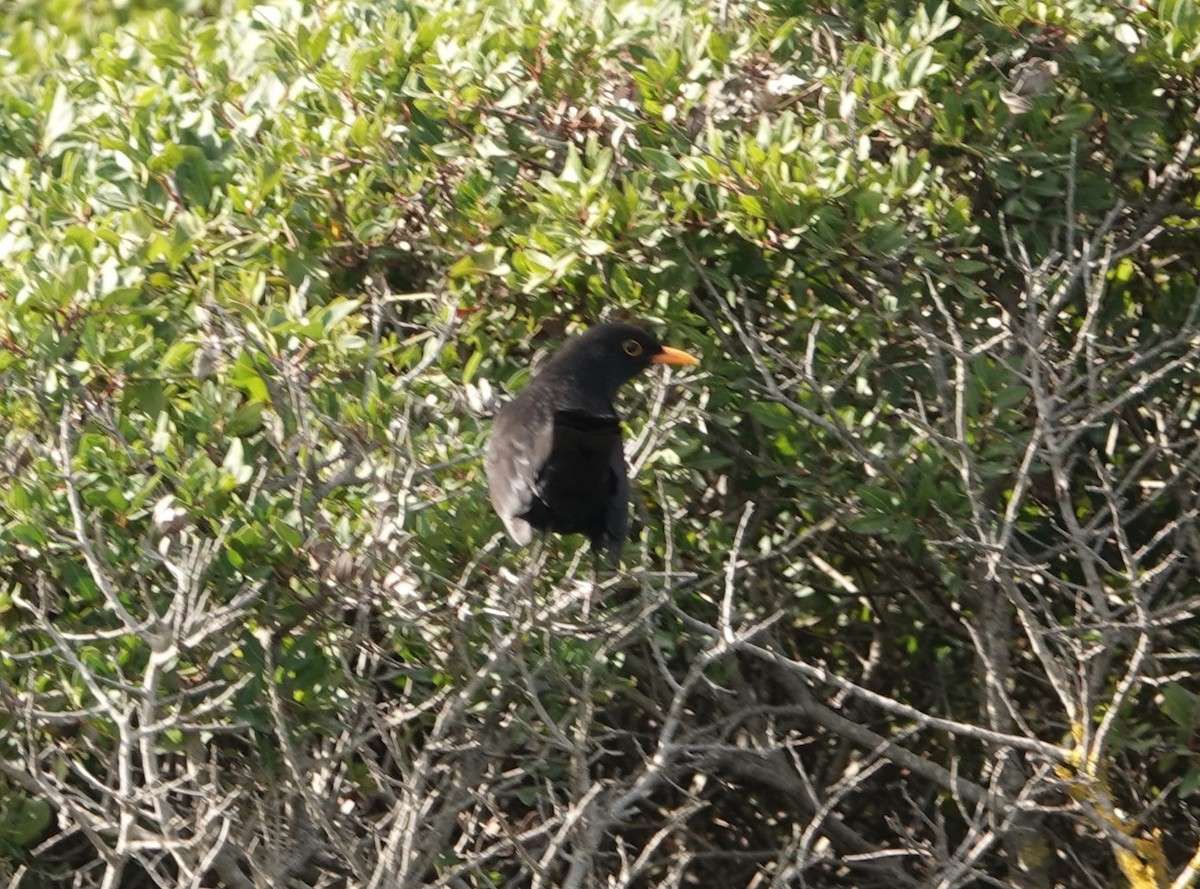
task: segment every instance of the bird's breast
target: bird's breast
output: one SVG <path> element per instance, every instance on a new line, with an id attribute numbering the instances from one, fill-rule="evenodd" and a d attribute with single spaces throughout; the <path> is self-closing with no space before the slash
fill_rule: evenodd
<path id="1" fill-rule="evenodd" d="M 550 452 L 538 475 L 537 492 L 539 501 L 529 518 L 530 523 L 561 533 L 595 533 L 604 526 L 616 487 L 614 465 L 623 465 L 620 427 L 616 416 L 603 417 L 575 412 L 559 412 L 555 418 L 553 440 Z"/>

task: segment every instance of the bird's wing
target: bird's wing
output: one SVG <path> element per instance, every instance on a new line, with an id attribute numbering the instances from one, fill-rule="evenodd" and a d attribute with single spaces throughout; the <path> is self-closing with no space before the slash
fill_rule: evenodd
<path id="1" fill-rule="evenodd" d="M 576 467 L 581 472 L 602 472 L 592 485 L 584 484 L 581 491 L 580 480 L 567 483 L 578 494 L 586 490 L 585 500 L 593 505 L 584 509 L 601 510 L 601 524 L 588 529 L 594 549 L 606 553 L 614 566 L 618 563 L 628 529 L 629 482 L 621 438 L 620 421 L 614 412 L 597 413 L 578 409 L 560 409 L 554 413 L 554 434 L 555 452 L 563 451 L 581 456 L 594 455 L 601 461 L 599 470 L 590 459 Z M 561 470 L 552 480 L 539 478 L 538 495 L 545 496 L 541 481 L 562 486 Z M 592 511 L 590 520 L 597 518 Z"/>
<path id="2" fill-rule="evenodd" d="M 613 479 L 613 488 L 606 517 L 606 525 L 607 539 L 604 546 L 611 564 L 615 567 L 619 564 L 622 549 L 627 537 L 629 520 L 628 515 L 629 492 L 630 488 L 627 467 L 622 446 L 618 443 L 613 450 L 611 466 Z"/>
<path id="3" fill-rule="evenodd" d="M 551 451 L 554 433 L 553 418 L 535 410 L 518 408 L 519 398 L 502 409 L 496 418 L 487 453 L 486 466 L 491 500 L 511 536 L 520 545 L 527 545 L 532 539 L 533 527 L 521 517 L 529 511 L 537 492 L 538 477 Z"/>

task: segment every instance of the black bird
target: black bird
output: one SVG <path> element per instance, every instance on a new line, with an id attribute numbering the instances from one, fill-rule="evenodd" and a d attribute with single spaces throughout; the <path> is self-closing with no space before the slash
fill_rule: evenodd
<path id="1" fill-rule="evenodd" d="M 521 545 L 529 544 L 534 530 L 587 535 L 595 553 L 606 552 L 613 566 L 618 563 L 627 532 L 629 484 L 618 415 L 613 405 L 619 386 L 653 364 L 698 365 L 693 355 L 661 344 L 648 332 L 631 324 L 609 323 L 595 326 L 564 344 L 516 398 L 499 411 L 487 449 L 486 466 L 491 501 L 512 538 Z"/>

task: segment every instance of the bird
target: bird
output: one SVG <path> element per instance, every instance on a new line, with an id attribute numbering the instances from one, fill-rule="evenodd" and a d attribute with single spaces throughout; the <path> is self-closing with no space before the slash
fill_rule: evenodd
<path id="1" fill-rule="evenodd" d="M 628 528 L 629 481 L 618 414 L 613 404 L 621 385 L 652 365 L 698 365 L 700 360 L 682 350 L 663 345 L 647 330 L 629 323 L 605 323 L 591 327 L 562 346 L 514 399 L 501 408 L 496 416 L 486 452 L 486 470 L 490 499 L 511 538 L 523 547 L 531 542 L 534 531 L 586 535 L 596 556 L 605 553 L 615 568 L 619 563 Z"/>

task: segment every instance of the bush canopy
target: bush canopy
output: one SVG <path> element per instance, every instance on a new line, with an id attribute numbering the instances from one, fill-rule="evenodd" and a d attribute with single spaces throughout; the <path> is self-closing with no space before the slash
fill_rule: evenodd
<path id="1" fill-rule="evenodd" d="M 0 8 L 0 850 L 0 882 L 11 887 L 890 887 L 1192 887 L 1200 885 L 1200 685 L 1200 248 L 1198 168 L 1200 12 L 1194 0 L 753 2 L 660 0 L 331 0 L 13 1 Z M 634 499 L 623 569 L 596 575 L 578 538 L 550 538 L 525 551 L 507 541 L 487 499 L 480 458 L 492 415 L 563 336 L 603 319 L 636 319 L 703 362 L 627 386 L 622 402 Z"/>

